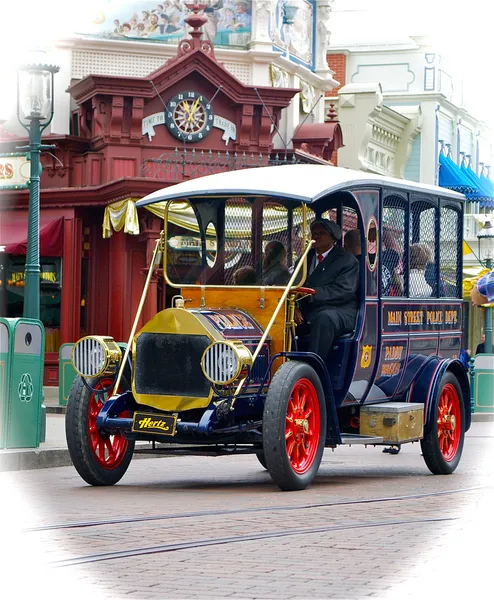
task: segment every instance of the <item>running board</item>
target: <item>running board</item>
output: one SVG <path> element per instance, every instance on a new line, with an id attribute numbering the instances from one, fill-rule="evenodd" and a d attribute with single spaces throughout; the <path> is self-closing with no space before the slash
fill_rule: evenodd
<path id="1" fill-rule="evenodd" d="M 356 434 L 348 434 L 346 433 L 341 435 L 341 445 L 349 445 L 356 444 L 365 445 L 380 444 L 384 442 L 384 438 L 377 436 L 368 436 Z"/>

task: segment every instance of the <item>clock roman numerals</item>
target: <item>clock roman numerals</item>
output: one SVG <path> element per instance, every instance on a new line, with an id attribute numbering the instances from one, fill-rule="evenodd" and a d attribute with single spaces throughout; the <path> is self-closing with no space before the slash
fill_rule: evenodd
<path id="1" fill-rule="evenodd" d="M 188 143 L 201 140 L 209 134 L 214 120 L 214 113 L 211 105 L 205 97 L 193 91 L 184 91 L 177 94 L 168 101 L 168 109 L 165 114 L 165 122 L 171 134 L 178 139 Z"/>

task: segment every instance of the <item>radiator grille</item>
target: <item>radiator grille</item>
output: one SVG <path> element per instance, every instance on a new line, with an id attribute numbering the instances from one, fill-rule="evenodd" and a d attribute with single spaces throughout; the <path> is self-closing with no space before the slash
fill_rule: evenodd
<path id="1" fill-rule="evenodd" d="M 207 336 L 154 333 L 141 333 L 136 343 L 134 382 L 135 390 L 137 394 L 176 396 L 205 397 L 209 395 L 210 385 L 203 373 L 200 364 L 201 358 L 204 351 L 211 343 Z"/>

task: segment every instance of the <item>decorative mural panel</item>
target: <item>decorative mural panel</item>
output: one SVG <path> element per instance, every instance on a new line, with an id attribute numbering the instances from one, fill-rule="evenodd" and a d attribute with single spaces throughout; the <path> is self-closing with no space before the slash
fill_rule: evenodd
<path id="1" fill-rule="evenodd" d="M 188 27 L 184 20 L 190 13 L 183 0 L 165 0 L 161 3 L 156 3 L 151 0 L 129 0 L 116 3 L 109 0 L 101 0 L 98 9 L 93 11 L 85 22 L 81 22 L 76 32 L 82 35 L 100 38 L 134 41 L 138 40 L 142 41 L 172 44 L 177 44 L 188 35 Z M 204 38 L 212 42 L 217 46 L 227 46 L 245 48 L 251 39 L 252 13 L 252 0 L 200 0 L 206 6 L 204 13 L 208 20 L 204 27 Z"/>
<path id="2" fill-rule="evenodd" d="M 290 59 L 295 59 L 295 62 L 301 62 L 313 68 L 313 47 L 314 33 L 315 3 L 308 0 L 277 0 L 275 3 L 275 12 L 271 13 L 270 30 L 270 36 L 274 46 L 288 52 Z"/>

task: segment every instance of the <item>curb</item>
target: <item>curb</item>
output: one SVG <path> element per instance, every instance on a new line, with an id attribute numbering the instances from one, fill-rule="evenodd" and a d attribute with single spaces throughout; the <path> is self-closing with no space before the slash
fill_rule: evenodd
<path id="1" fill-rule="evenodd" d="M 63 448 L 59 449 L 53 448 L 48 449 L 40 448 L 35 449 L 13 450 L 0 451 L 0 472 L 30 470 L 66 466 L 72 465 L 68 450 Z"/>
<path id="2" fill-rule="evenodd" d="M 73 466 L 68 449 L 64 448 L 37 448 L 35 449 L 26 449 L 0 450 L 0 472 L 8 472 L 49 468 Z M 167 458 L 171 455 L 149 454 L 140 454 L 138 453 L 133 455 L 132 460 L 137 460 L 155 458 Z"/>
<path id="3" fill-rule="evenodd" d="M 45 404 L 46 414 L 65 414 L 66 412 L 66 406 L 46 405 Z"/>
<path id="4" fill-rule="evenodd" d="M 471 416 L 472 422 L 494 422 L 494 413 L 473 413 Z"/>

